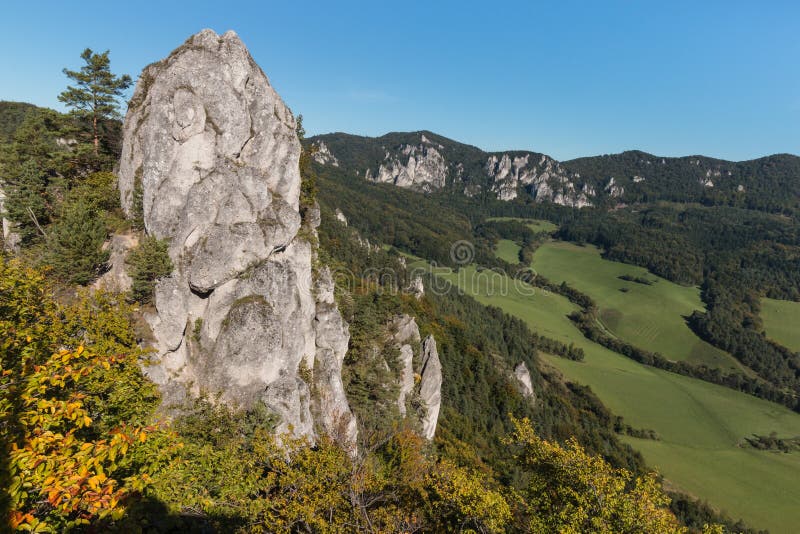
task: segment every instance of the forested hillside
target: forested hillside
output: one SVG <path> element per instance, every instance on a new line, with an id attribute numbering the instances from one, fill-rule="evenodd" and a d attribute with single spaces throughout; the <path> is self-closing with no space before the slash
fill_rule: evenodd
<path id="1" fill-rule="evenodd" d="M 339 297 L 346 302 L 353 335 L 350 366 L 357 375 L 366 363 L 359 360 L 359 339 L 374 338 L 383 318 L 404 310 L 416 313 L 424 330 L 439 335 L 445 369 L 444 424 L 432 449 L 394 416 L 372 423 L 363 418 L 364 453 L 353 459 L 331 442 L 284 441 L 279 447 L 269 433 L 275 420 L 262 411 L 233 412 L 202 399 L 182 408 L 182 414 L 167 425 L 158 412 L 159 393 L 139 369 L 150 356 L 138 346 L 137 309 L 125 300 L 135 297 L 74 289 L 73 282 L 86 284 L 96 276 L 100 258 L 82 268 L 45 274 L 25 263 L 74 265 L 72 257 L 40 248 L 67 215 L 59 209 L 23 242 L 18 259 L 4 253 L 0 260 L 0 323 L 4 332 L 13 334 L 2 347 L 3 389 L 3 440 L 10 462 L 3 465 L 4 509 L 14 530 L 63 530 L 158 531 L 193 530 L 294 531 L 298 524 L 317 531 L 420 529 L 433 532 L 465 525 L 487 532 L 536 528 L 580 528 L 582 511 L 597 510 L 594 500 L 575 499 L 589 483 L 604 480 L 602 516 L 588 515 L 609 525 L 637 524 L 664 531 L 680 531 L 656 482 L 645 470 L 640 458 L 617 440 L 614 429 L 619 423 L 589 392 L 539 372 L 535 347 L 540 342 L 519 322 L 458 295 L 431 296 L 419 300 L 398 294 L 385 295 L 367 279 Z M 371 252 L 326 215 L 321 250 L 332 265 L 347 265 L 355 272 L 370 265 L 397 265 L 391 257 Z M 512 366 L 523 361 L 533 372 L 536 402 L 525 400 L 513 384 Z M 94 186 L 94 173 L 74 177 L 63 198 L 110 196 Z M 88 222 L 117 221 L 116 202 L 89 204 Z M 386 384 L 366 377 L 365 408 L 374 410 Z M 63 236 L 67 250 L 87 247 L 79 230 Z M 537 497 L 544 486 L 558 494 L 558 506 Z M 576 511 L 561 519 L 550 514 L 563 505 Z M 571 467 L 556 477 L 548 471 L 566 460 Z M 94 230 L 104 237 L 116 224 Z M 658 510 L 632 512 L 644 503 Z M 350 390 L 353 403 L 359 403 L 358 392 Z M 46 155 L 60 150 L 54 142 Z"/>
<path id="2" fill-rule="evenodd" d="M 724 205 L 780 213 L 796 213 L 799 207 L 800 187 L 800 157 L 788 154 L 778 154 L 747 161 L 733 162 L 700 156 L 691 156 L 676 158 L 658 156 L 639 151 L 628 151 L 620 154 L 586 157 L 563 162 L 564 166 L 582 175 L 600 180 L 614 177 L 616 182 L 625 187 L 626 194 L 621 197 L 626 203 L 664 201 L 687 202 L 699 202 L 706 205 Z"/>
<path id="3" fill-rule="evenodd" d="M 796 408 L 798 389 L 798 355 L 766 339 L 759 318 L 759 298 L 763 296 L 793 300 L 800 298 L 800 229 L 795 217 L 764 212 L 783 210 L 777 207 L 713 206 L 691 203 L 650 202 L 624 209 L 568 208 L 524 198 L 502 201 L 487 196 L 470 198 L 444 190 L 421 195 L 388 184 L 369 184 L 350 170 L 359 157 L 369 158 L 368 139 L 360 138 L 350 146 L 351 137 L 320 137 L 334 156 L 338 148 L 346 157 L 337 167 L 324 160 L 315 164 L 321 177 L 323 201 L 339 209 L 367 237 L 445 265 L 453 265 L 449 245 L 460 239 L 473 243 L 476 262 L 488 267 L 498 265 L 493 251 L 500 238 L 517 241 L 528 256 L 538 243 L 522 223 L 484 223 L 489 216 L 527 217 L 552 220 L 561 226 L 556 237 L 581 243 L 592 243 L 602 247 L 607 258 L 643 266 L 666 279 L 682 284 L 702 286 L 706 312 L 693 314 L 689 322 L 700 337 L 735 356 L 770 385 L 743 384 L 744 376 L 727 383 Z M 765 159 L 762 165 L 740 164 L 750 177 L 776 197 L 791 203 L 800 197 L 792 188 L 799 179 L 791 164 L 798 158 L 778 156 Z M 658 165 L 673 169 L 659 176 L 671 184 L 664 190 L 679 191 L 681 180 L 689 180 L 698 164 L 678 159 Z M 628 152 L 618 158 L 598 158 L 622 166 L 647 161 L 645 153 Z M 613 171 L 611 165 L 588 167 L 594 158 L 580 159 L 581 173 Z M 380 139 L 387 144 L 405 139 L 398 133 Z M 504 262 L 499 265 L 509 270 L 517 268 Z M 440 144 L 447 141 L 433 136 L 429 138 Z M 704 158 L 705 165 L 720 163 Z"/>
<path id="4" fill-rule="evenodd" d="M 788 154 L 778 154 L 748 161 L 734 162 L 699 156 L 663 157 L 639 151 L 629 151 L 619 154 L 585 157 L 559 163 L 540 153 L 520 150 L 490 153 L 426 131 L 388 134 L 374 138 L 338 133 L 321 135 L 310 139 L 309 143 L 323 148 L 319 161 L 329 167 L 337 166 L 351 176 L 387 182 L 426 191 L 441 190 L 477 198 L 511 200 L 518 197 L 578 206 L 593 205 L 607 208 L 625 204 L 648 203 L 659 201 L 692 202 L 710 206 L 729 206 L 776 213 L 793 214 L 800 210 L 800 157 Z M 399 176 L 404 171 L 415 175 L 409 183 Z"/>
<path id="5" fill-rule="evenodd" d="M 0 142 L 7 143 L 12 140 L 16 131 L 25 119 L 28 114 L 36 109 L 36 106 L 27 103 L 19 102 L 0 101 Z"/>

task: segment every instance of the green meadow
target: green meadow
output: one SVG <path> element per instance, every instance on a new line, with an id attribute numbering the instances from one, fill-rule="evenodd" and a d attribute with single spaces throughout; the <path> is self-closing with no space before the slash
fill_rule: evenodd
<path id="1" fill-rule="evenodd" d="M 660 353 L 668 359 L 706 365 L 727 370 L 745 370 L 734 358 L 697 337 L 686 324 L 686 318 L 695 310 L 703 310 L 698 288 L 678 285 L 654 275 L 639 267 L 603 259 L 596 247 L 554 241 L 543 244 L 535 251 L 533 265 L 534 271 L 555 282 L 565 282 L 594 299 L 598 306 L 600 319 L 606 330 L 619 338 L 636 346 Z M 633 278 L 639 281 L 625 281 L 620 276 Z"/>
<path id="2" fill-rule="evenodd" d="M 723 387 L 644 366 L 585 339 L 566 316 L 577 307 L 563 297 L 517 283 L 503 275 L 471 266 L 455 271 L 439 268 L 437 275 L 442 284 L 451 284 L 485 304 L 497 306 L 525 321 L 534 331 L 565 342 L 573 342 L 586 352 L 585 361 L 577 362 L 542 354 L 545 363 L 557 369 L 569 380 L 589 385 L 609 409 L 635 427 L 655 430 L 660 437 L 659 441 L 623 438 L 643 454 L 648 464 L 662 473 L 673 487 L 709 500 L 711 504 L 732 516 L 773 532 L 791 532 L 800 522 L 800 483 L 800 453 L 782 454 L 752 450 L 743 445 L 745 437 L 754 433 L 765 434 L 775 431 L 780 436 L 800 436 L 800 415 L 782 407 Z M 688 329 L 679 336 L 692 334 Z"/>
<path id="3" fill-rule="evenodd" d="M 800 302 L 787 301 L 764 298 L 761 301 L 761 316 L 766 334 L 769 338 L 796 352 L 800 352 Z"/>
<path id="4" fill-rule="evenodd" d="M 523 223 L 536 233 L 550 233 L 554 232 L 558 229 L 557 225 L 549 221 L 544 220 L 507 217 L 493 217 L 486 219 L 489 221 L 517 221 Z"/>
<path id="5" fill-rule="evenodd" d="M 495 253 L 497 257 L 513 265 L 519 263 L 519 252 L 521 247 L 513 241 L 505 239 L 503 239 L 498 242 Z"/>

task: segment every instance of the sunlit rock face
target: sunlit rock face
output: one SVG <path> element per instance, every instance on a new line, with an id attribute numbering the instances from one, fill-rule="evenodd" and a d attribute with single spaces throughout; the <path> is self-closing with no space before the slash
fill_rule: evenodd
<path id="1" fill-rule="evenodd" d="M 142 215 L 147 233 L 170 241 L 169 253 L 175 267 L 172 274 L 157 284 L 154 312 L 147 316 L 161 361 L 146 372 L 164 390 L 166 402 L 180 401 L 188 390 L 191 394 L 207 393 L 235 406 L 249 407 L 261 401 L 281 418 L 277 431 L 313 436 L 316 428 L 334 432 L 347 443 L 354 443 L 356 426 L 341 385 L 341 364 L 350 334 L 332 298 L 333 285 L 328 273 L 311 273 L 316 251 L 306 236 L 314 233 L 319 217 L 307 217 L 303 223 L 299 210 L 300 175 L 298 165 L 300 150 L 294 118 L 234 31 L 220 35 L 205 29 L 190 38 L 164 60 L 146 67 L 138 83 L 125 120 L 119 184 L 123 208 L 129 216 Z M 324 402 L 313 399 L 314 390 L 324 395 Z"/>
<path id="2" fill-rule="evenodd" d="M 506 154 L 488 156 L 485 166 L 486 172 L 490 180 L 491 188 L 500 200 L 511 200 L 516 199 L 520 191 L 525 191 L 538 202 L 548 202 L 580 208 L 593 205 L 591 200 L 595 195 L 594 191 L 578 185 L 579 176 L 568 172 L 556 161 L 545 155 L 541 155 L 537 158 L 531 153 L 513 156 Z"/>
<path id="3" fill-rule="evenodd" d="M 399 351 L 400 368 L 398 406 L 401 415 L 416 418 L 419 423 L 422 436 L 429 440 L 433 439 L 437 426 L 441 403 L 442 369 L 434 337 L 430 335 L 423 340 L 415 319 L 407 314 L 401 314 L 393 319 L 389 326 L 391 341 Z M 407 401 L 414 395 L 419 396 L 420 413 L 407 413 Z M 415 351 L 419 363 L 415 373 L 414 362 Z M 415 390 L 415 374 L 419 376 L 419 387 Z"/>
<path id="4" fill-rule="evenodd" d="M 514 371 L 515 378 L 517 379 L 520 390 L 523 396 L 535 403 L 536 397 L 531 378 L 530 372 L 527 366 L 524 362 L 520 362 L 515 366 Z"/>
<path id="5" fill-rule="evenodd" d="M 409 188 L 427 192 L 438 190 L 445 186 L 448 171 L 446 162 L 440 151 L 423 135 L 418 145 L 407 144 L 400 147 L 397 154 L 392 155 L 387 151 L 383 162 L 374 173 L 368 168 L 365 173 L 366 179 L 374 182 L 394 184 L 400 187 Z"/>
<path id="6" fill-rule="evenodd" d="M 421 348 L 422 352 L 422 364 L 420 388 L 420 397 L 426 413 L 422 416 L 422 435 L 429 440 L 433 439 L 437 426 L 441 403 L 442 368 L 437 349 L 436 341 L 431 334 L 423 340 Z"/>

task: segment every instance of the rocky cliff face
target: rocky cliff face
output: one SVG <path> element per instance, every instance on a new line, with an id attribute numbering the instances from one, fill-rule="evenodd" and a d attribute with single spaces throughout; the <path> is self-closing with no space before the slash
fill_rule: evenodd
<path id="1" fill-rule="evenodd" d="M 420 387 L 420 396 L 425 412 L 422 418 L 422 435 L 429 440 L 433 439 L 437 425 L 441 402 L 442 369 L 438 354 L 436 340 L 430 335 L 422 341 L 422 363 Z"/>
<path id="2" fill-rule="evenodd" d="M 535 403 L 536 398 L 529 369 L 524 362 L 519 362 L 514 369 L 514 375 L 517 380 L 522 395 Z"/>
<path id="3" fill-rule="evenodd" d="M 341 366 L 348 341 L 348 329 L 333 301 L 333 285 L 328 272 L 312 273 L 315 250 L 307 236 L 313 235 L 319 217 L 300 218 L 299 205 L 300 179 L 298 165 L 300 150 L 294 118 L 234 32 L 219 35 L 205 29 L 188 40 L 164 60 L 145 68 L 137 85 L 125 121 L 119 186 L 123 208 L 130 216 L 139 208 L 148 234 L 170 241 L 169 253 L 175 267 L 172 274 L 158 283 L 155 296 L 156 311 L 147 317 L 161 361 L 146 372 L 162 388 L 168 402 L 180 400 L 186 392 L 219 395 L 222 401 L 246 407 L 262 401 L 282 419 L 277 430 L 312 436 L 319 427 L 353 444 L 356 425 L 341 384 Z"/>
<path id="4" fill-rule="evenodd" d="M 397 403 L 402 416 L 412 416 L 407 413 L 407 403 L 412 395 L 419 395 L 420 412 L 412 415 L 418 418 L 423 437 L 432 441 L 436 431 L 441 403 L 442 371 L 435 340 L 430 334 L 422 342 L 419 329 L 414 318 L 404 313 L 394 318 L 389 327 L 392 337 L 391 341 L 399 350 L 401 367 L 399 380 L 400 388 Z M 415 392 L 415 374 L 419 376 L 419 388 Z M 414 367 L 415 353 L 418 361 L 416 372 Z"/>
<path id="5" fill-rule="evenodd" d="M 511 200 L 521 195 L 529 195 L 539 202 L 550 202 L 579 208 L 592 205 L 596 196 L 595 188 L 581 179 L 580 175 L 567 171 L 560 163 L 545 155 L 529 152 L 486 153 L 476 148 L 465 145 L 428 133 L 419 132 L 406 134 L 389 134 L 380 138 L 342 137 L 335 134 L 319 137 L 311 141 L 318 152 L 314 159 L 319 165 L 341 167 L 372 182 L 387 183 L 424 192 L 431 192 L 450 187 L 456 191 L 472 197 L 486 192 L 502 200 Z M 337 149 L 348 155 L 361 154 L 351 160 L 337 157 Z M 364 166 L 365 161 L 374 163 Z"/>
<path id="6" fill-rule="evenodd" d="M 414 368 L 413 364 L 414 354 L 414 345 L 418 347 L 421 340 L 419 330 L 413 317 L 406 315 L 402 315 L 394 319 L 390 327 L 394 344 L 399 348 L 399 357 L 401 365 L 400 380 L 400 388 L 397 402 L 400 413 L 404 416 L 407 414 L 407 409 L 406 404 L 409 397 L 413 392 L 415 383 L 414 378 Z"/>
<path id="7" fill-rule="evenodd" d="M 491 188 L 500 200 L 513 200 L 521 190 L 527 191 L 537 202 L 549 202 L 578 208 L 592 205 L 590 198 L 595 196 L 594 191 L 585 186 L 578 186 L 579 175 L 574 175 L 564 170 L 558 162 L 545 155 L 540 155 L 538 159 L 533 160 L 534 155 L 529 153 L 512 157 L 508 153 L 500 155 L 491 155 L 486 162 L 486 171 L 491 181 Z"/>
<path id="8" fill-rule="evenodd" d="M 337 158 L 331 153 L 327 146 L 324 142 L 321 141 L 315 144 L 315 150 L 313 156 L 314 161 L 321 164 L 326 165 L 331 165 L 338 168 L 339 164 Z"/>
<path id="9" fill-rule="evenodd" d="M 387 150 L 383 161 L 378 168 L 377 172 L 373 173 L 371 169 L 367 169 L 364 175 L 367 180 L 382 183 L 389 183 L 402 187 L 415 189 L 427 192 L 438 190 L 445 186 L 447 175 L 447 164 L 444 158 L 437 148 L 423 135 L 418 145 L 403 144 L 394 155 Z"/>

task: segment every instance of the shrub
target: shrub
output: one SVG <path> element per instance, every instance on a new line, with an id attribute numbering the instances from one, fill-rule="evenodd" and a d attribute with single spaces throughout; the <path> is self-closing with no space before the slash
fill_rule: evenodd
<path id="1" fill-rule="evenodd" d="M 134 300 L 143 303 L 151 302 L 156 282 L 160 277 L 169 275 L 173 269 L 173 265 L 168 254 L 168 241 L 160 240 L 152 236 L 148 236 L 143 239 L 138 246 L 129 255 L 126 262 L 129 267 L 129 273 L 133 281 L 132 286 L 132 296 Z"/>

